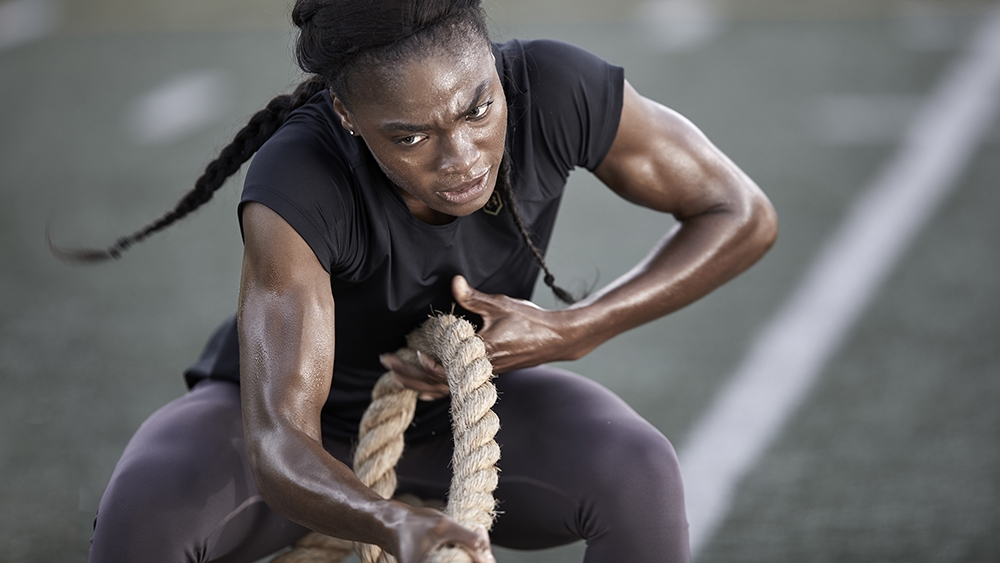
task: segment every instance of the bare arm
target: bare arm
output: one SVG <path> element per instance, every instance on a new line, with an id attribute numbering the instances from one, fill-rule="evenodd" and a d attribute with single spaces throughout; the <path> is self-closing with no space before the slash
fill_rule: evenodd
<path id="1" fill-rule="evenodd" d="M 249 461 L 262 496 L 271 508 L 306 527 L 329 535 L 378 545 L 405 563 L 415 563 L 436 545 L 450 541 L 468 547 L 478 563 L 489 561 L 487 540 L 428 509 L 413 509 L 395 501 L 387 501 L 362 484 L 348 467 L 328 454 L 322 447 L 320 412 L 329 394 L 334 362 L 334 303 L 329 276 L 303 239 L 277 214 L 260 204 L 250 203 L 243 210 L 245 245 L 239 308 L 242 410 Z"/>
<path id="2" fill-rule="evenodd" d="M 757 185 L 709 141 L 693 124 L 672 110 L 641 96 L 626 82 L 621 122 L 611 149 L 595 173 L 609 187 L 630 202 L 674 215 L 681 223 L 664 236 L 645 259 L 628 272 L 583 301 L 560 311 L 546 311 L 528 302 L 499 295 L 487 295 L 470 288 L 461 277 L 456 279 L 452 290 L 461 305 L 485 317 L 481 332 L 498 372 L 534 365 L 548 361 L 578 359 L 615 335 L 672 312 L 692 302 L 737 275 L 759 259 L 773 243 L 778 229 L 774 210 Z"/>
<path id="3" fill-rule="evenodd" d="M 673 214 L 680 224 L 663 238 L 645 259 L 631 270 L 578 305 L 611 329 L 603 331 L 605 338 L 670 313 L 700 298 L 751 266 L 772 246 L 777 234 L 777 220 L 773 207 L 756 184 L 684 117 L 657 103 L 642 97 L 626 82 L 622 124 L 610 152 L 595 172 L 600 179 L 623 198 L 649 208 Z"/>

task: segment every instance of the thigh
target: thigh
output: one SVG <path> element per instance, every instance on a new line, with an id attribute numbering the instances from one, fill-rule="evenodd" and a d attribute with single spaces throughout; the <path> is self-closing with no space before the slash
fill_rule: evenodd
<path id="1" fill-rule="evenodd" d="M 91 561 L 254 561 L 292 542 L 307 531 L 268 509 L 258 493 L 246 458 L 238 386 L 228 382 L 204 381 L 188 393 L 157 411 L 141 426 L 127 446 L 99 506 L 91 552 Z"/>
<path id="2" fill-rule="evenodd" d="M 549 547 L 583 539 L 588 542 L 587 561 L 682 561 L 687 559 L 687 529 L 679 468 L 674 451 L 667 439 L 617 396 L 595 382 L 566 371 L 543 366 L 503 374 L 496 380 L 501 399 L 495 408 L 502 425 L 497 438 L 501 446 L 500 481 L 497 493 L 500 514 L 492 534 L 496 544 L 525 550 Z"/>

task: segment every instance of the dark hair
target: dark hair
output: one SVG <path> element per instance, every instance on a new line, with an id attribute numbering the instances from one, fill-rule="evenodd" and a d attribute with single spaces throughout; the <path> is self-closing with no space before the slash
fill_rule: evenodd
<path id="1" fill-rule="evenodd" d="M 511 177 L 512 173 L 509 155 L 505 152 L 500 167 L 496 187 L 501 197 L 510 210 L 510 215 L 515 227 L 534 258 L 543 271 L 543 281 L 552 291 L 556 298 L 566 304 L 574 304 L 578 299 L 563 288 L 555 284 L 554 277 L 547 265 L 541 252 L 533 241 L 530 233 L 524 222 L 519 210 L 517 201 L 513 193 Z"/>
<path id="2" fill-rule="evenodd" d="M 88 262 L 96 262 L 119 257 L 132 246 L 186 216 L 211 199 L 216 191 L 250 159 L 285 121 L 292 112 L 324 89 L 331 89 L 346 105 L 350 101 L 352 69 L 357 68 L 384 68 L 430 48 L 454 49 L 467 45 L 469 40 L 481 40 L 488 44 L 489 34 L 480 0 L 297 0 L 290 15 L 299 32 L 296 48 L 297 63 L 309 76 L 290 94 L 277 96 L 250 118 L 248 123 L 206 168 L 191 190 L 168 212 L 139 231 L 119 239 L 107 249 L 69 249 L 56 246 L 47 231 L 46 236 L 51 252 L 61 259 Z M 510 210 L 514 225 L 544 272 L 544 280 L 560 300 L 570 304 L 575 301 L 569 293 L 555 285 L 553 277 L 517 211 L 517 205 L 511 189 L 509 160 L 505 155 L 496 185 Z"/>

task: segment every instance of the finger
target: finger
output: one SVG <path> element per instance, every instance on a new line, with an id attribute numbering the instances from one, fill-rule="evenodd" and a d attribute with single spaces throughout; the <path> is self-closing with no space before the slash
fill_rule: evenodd
<path id="1" fill-rule="evenodd" d="M 419 393 L 432 395 L 437 398 L 447 395 L 450 391 L 448 385 L 443 383 L 434 381 L 430 381 L 422 377 L 414 377 L 395 371 L 391 372 L 399 383 L 406 388 L 411 389 Z"/>
<path id="2" fill-rule="evenodd" d="M 446 383 L 438 380 L 420 367 L 411 365 L 390 354 L 383 354 L 380 358 L 383 367 L 390 371 L 401 385 L 418 393 L 426 396 L 425 400 L 435 400 L 450 394 L 450 390 Z"/>
<path id="3" fill-rule="evenodd" d="M 407 378 L 424 381 L 432 383 L 444 383 L 446 379 L 443 368 L 439 366 L 431 360 L 431 364 L 425 364 L 422 360 L 418 366 L 402 360 L 394 354 L 381 354 L 379 359 L 384 368 Z"/>
<path id="4" fill-rule="evenodd" d="M 490 547 L 490 539 L 487 531 L 484 527 L 480 526 L 476 530 L 477 535 L 480 537 L 482 547 L 481 551 L 482 555 L 481 563 L 496 563 Z"/>
<path id="5" fill-rule="evenodd" d="M 486 316 L 490 311 L 490 304 L 488 300 L 489 295 L 472 288 L 464 276 L 458 275 L 453 278 L 452 287 L 452 291 L 457 303 L 462 307 L 468 310 L 484 316 L 484 322 Z"/>
<path id="6" fill-rule="evenodd" d="M 474 563 L 495 563 L 495 559 L 492 553 L 488 534 L 484 528 L 480 525 L 474 532 L 461 526 L 457 526 L 450 541 L 466 549 L 472 558 Z"/>
<path id="7" fill-rule="evenodd" d="M 385 369 L 390 371 L 394 371 L 395 366 L 395 362 L 399 360 L 393 354 L 380 354 L 379 357 L 379 362 Z"/>
<path id="8" fill-rule="evenodd" d="M 426 372 L 434 375 L 437 379 L 446 380 L 447 376 L 444 367 L 433 358 L 426 354 L 418 350 L 416 354 L 419 362 Z"/>
<path id="9" fill-rule="evenodd" d="M 412 379 L 401 375 L 397 372 L 393 372 L 396 379 L 403 387 L 415 391 L 419 394 L 418 397 L 424 400 L 435 400 L 446 396 L 450 394 L 450 390 L 447 385 L 436 383 L 432 383 L 416 379 Z"/>
<path id="10" fill-rule="evenodd" d="M 406 361 L 394 354 L 384 354 L 379 358 L 384 367 L 410 376 L 436 382 L 445 382 L 447 379 L 444 368 L 432 357 L 417 350 L 417 365 Z"/>

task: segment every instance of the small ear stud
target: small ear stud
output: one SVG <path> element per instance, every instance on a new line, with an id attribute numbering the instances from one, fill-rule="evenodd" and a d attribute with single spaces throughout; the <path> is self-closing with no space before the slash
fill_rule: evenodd
<path id="1" fill-rule="evenodd" d="M 356 132 L 352 129 L 348 129 L 349 133 L 352 136 L 356 136 Z"/>

